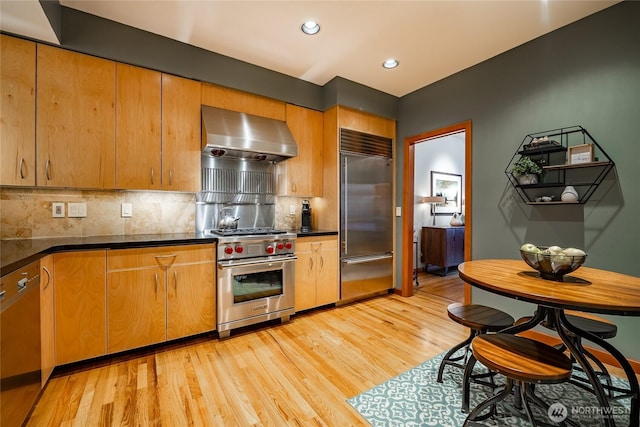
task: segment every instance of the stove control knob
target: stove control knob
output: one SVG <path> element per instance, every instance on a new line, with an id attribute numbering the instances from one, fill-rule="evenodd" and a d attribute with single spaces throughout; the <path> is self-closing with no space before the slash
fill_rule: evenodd
<path id="1" fill-rule="evenodd" d="M 226 246 L 224 249 L 225 254 L 230 255 L 233 253 L 233 248 L 230 246 Z"/>
<path id="2" fill-rule="evenodd" d="M 243 246 L 239 245 L 238 244 L 235 248 L 235 252 L 239 254 L 243 253 L 244 249 Z"/>
<path id="3" fill-rule="evenodd" d="M 283 250 L 285 247 L 284 243 L 280 242 L 276 244 L 278 245 L 276 246 L 278 250 Z"/>
<path id="4" fill-rule="evenodd" d="M 285 244 L 285 248 L 288 250 L 292 249 L 293 245 L 291 242 L 286 242 Z"/>
<path id="5" fill-rule="evenodd" d="M 275 250 L 273 246 L 270 244 L 265 247 L 265 252 L 268 254 L 273 254 Z"/>

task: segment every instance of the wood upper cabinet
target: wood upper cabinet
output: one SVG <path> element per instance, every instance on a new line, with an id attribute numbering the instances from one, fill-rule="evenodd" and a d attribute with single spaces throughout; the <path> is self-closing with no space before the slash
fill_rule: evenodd
<path id="1" fill-rule="evenodd" d="M 57 365 L 62 365 L 99 356 L 106 354 L 106 250 L 97 250 L 96 251 L 64 252 L 54 254 L 54 263 L 55 327 L 55 338 L 56 360 Z"/>
<path id="2" fill-rule="evenodd" d="M 282 121 L 286 120 L 285 104 L 284 102 L 245 92 L 218 86 L 211 84 L 203 83 L 201 101 L 202 105 L 206 105 L 229 110 L 241 112 L 258 116 L 271 118 Z"/>
<path id="3" fill-rule="evenodd" d="M 201 83 L 183 78 L 162 73 L 162 190 L 196 192 L 201 190 L 200 176 L 201 132 Z"/>
<path id="4" fill-rule="evenodd" d="M 161 73 L 147 69 L 124 64 L 116 63 L 116 187 L 124 189 L 144 189 L 157 190 L 161 188 Z"/>
<path id="5" fill-rule="evenodd" d="M 36 151 L 38 166 L 36 182 L 39 186 L 110 189 L 115 188 L 115 87 L 116 67 L 115 62 L 44 45 L 37 44 L 37 82 L 36 113 L 38 118 L 36 126 Z"/>
<path id="6" fill-rule="evenodd" d="M 296 253 L 298 257 L 296 264 L 295 303 L 295 310 L 300 311 L 324 305 L 335 303 L 339 298 L 338 255 L 337 249 L 338 245 L 336 236 L 321 236 L 319 237 L 306 237 L 298 238 L 296 242 Z"/>
<path id="7" fill-rule="evenodd" d="M 29 186 L 35 186 L 36 182 L 35 131 L 35 95 L 36 73 L 36 44 L 31 42 L 0 34 L 0 177 L 0 185 Z"/>
<path id="8" fill-rule="evenodd" d="M 286 122 L 298 146 L 298 156 L 278 163 L 276 175 L 277 179 L 277 194 L 283 196 L 312 197 L 322 197 L 323 145 L 323 113 L 294 105 L 286 104 Z"/>
<path id="9" fill-rule="evenodd" d="M 55 330 L 54 293 L 54 276 L 53 278 L 54 266 L 53 255 L 48 255 L 40 260 L 40 315 L 41 337 L 41 365 L 42 369 L 41 384 L 43 388 L 52 373 L 56 363 L 55 354 Z"/>
<path id="10" fill-rule="evenodd" d="M 108 330 L 109 354 L 191 335 L 215 329 L 215 245 L 189 245 L 182 246 L 113 250 L 108 252 Z"/>

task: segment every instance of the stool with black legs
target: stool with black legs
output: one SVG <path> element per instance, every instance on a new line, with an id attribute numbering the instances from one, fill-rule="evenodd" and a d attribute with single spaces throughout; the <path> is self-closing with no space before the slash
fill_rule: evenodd
<path id="1" fill-rule="evenodd" d="M 442 382 L 443 373 L 446 366 L 453 366 L 463 370 L 470 353 L 469 346 L 473 339 L 477 336 L 491 332 L 496 332 L 513 325 L 515 319 L 508 314 L 500 310 L 487 306 L 475 304 L 467 304 L 453 303 L 448 306 L 447 310 L 449 318 L 462 325 L 470 328 L 470 333 L 469 337 L 449 350 L 444 356 L 439 368 L 437 379 L 438 382 Z M 464 347 L 464 353 L 457 356 L 455 354 Z M 478 381 L 478 375 L 474 378 Z"/>
<path id="2" fill-rule="evenodd" d="M 617 335 L 617 328 L 616 324 L 604 318 L 598 316 L 571 311 L 566 311 L 565 315 L 568 322 L 572 325 L 582 330 L 592 334 L 603 340 L 610 339 Z M 595 374 L 605 382 L 604 387 L 610 399 L 617 398 L 621 398 L 627 396 L 628 390 L 620 389 L 613 386 L 610 375 L 604 364 L 594 355 L 582 346 L 582 341 L 580 337 L 569 332 L 568 333 L 574 343 L 581 351 L 584 355 L 590 359 L 597 368 Z M 572 376 L 571 382 L 576 385 L 587 390 L 591 390 L 588 379 L 574 373 Z M 545 321 L 540 324 L 549 330 L 555 330 L 555 325 L 549 322 Z M 582 371 L 581 367 L 575 363 L 575 359 L 571 357 L 574 364 L 574 371 Z M 561 344 L 555 348 L 565 351 L 567 346 Z M 529 317 L 518 319 L 517 323 L 521 323 L 530 319 Z M 622 393 L 617 396 L 614 395 L 614 392 Z"/>
<path id="3" fill-rule="evenodd" d="M 535 394 L 534 384 L 555 384 L 569 381 L 572 371 L 572 362 L 563 352 L 553 347 L 535 340 L 510 334 L 498 333 L 499 334 L 482 335 L 474 338 L 471 346 L 472 354 L 465 370 L 472 370 L 477 360 L 491 370 L 505 376 L 505 384 L 502 390 L 479 404 L 470 412 L 465 421 L 464 427 L 474 425 L 474 421 L 486 419 L 497 413 L 496 404 L 504 399 L 514 391 L 518 393 L 519 405 L 533 427 L 549 424 L 535 420 L 529 403 L 537 405 L 543 409 L 547 414 L 550 406 Z M 570 425 L 577 426 L 574 422 L 565 418 L 569 412 L 562 414 L 558 423 L 562 426 Z"/>

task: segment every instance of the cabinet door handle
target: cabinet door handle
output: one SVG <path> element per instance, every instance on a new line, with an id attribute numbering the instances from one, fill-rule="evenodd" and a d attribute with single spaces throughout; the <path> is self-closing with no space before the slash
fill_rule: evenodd
<path id="1" fill-rule="evenodd" d="M 45 289 L 49 286 L 51 277 L 50 273 L 47 268 L 43 266 L 42 268 L 43 270 L 47 275 L 47 281 L 43 288 L 43 290 Z"/>
<path id="2" fill-rule="evenodd" d="M 176 254 L 169 254 L 167 255 L 157 255 L 154 257 L 158 259 L 167 258 L 176 257 Z"/>
<path id="3" fill-rule="evenodd" d="M 169 186 L 173 185 L 172 184 L 172 179 L 173 173 L 171 168 L 169 171 Z"/>
<path id="4" fill-rule="evenodd" d="M 178 274 L 177 270 L 176 269 L 174 272 L 174 287 L 177 295 Z"/>
<path id="5" fill-rule="evenodd" d="M 155 291 L 157 294 L 158 290 L 158 275 L 156 271 L 155 276 Z"/>
<path id="6" fill-rule="evenodd" d="M 310 271 L 312 271 L 314 267 L 314 263 L 313 258 L 310 258 Z"/>
<path id="7" fill-rule="evenodd" d="M 23 169 L 24 165 L 24 158 L 21 157 L 19 165 L 19 170 L 20 178 L 23 179 L 25 178 Z"/>
<path id="8" fill-rule="evenodd" d="M 51 180 L 50 171 L 50 165 L 51 163 L 49 159 L 48 159 L 46 163 L 45 171 L 46 173 L 46 178 L 47 180 Z"/>
<path id="9" fill-rule="evenodd" d="M 324 259 L 323 256 L 320 256 L 320 270 L 323 270 L 324 263 Z"/>
<path id="10" fill-rule="evenodd" d="M 150 175 L 151 177 L 151 185 L 154 185 L 154 169 L 152 166 Z"/>

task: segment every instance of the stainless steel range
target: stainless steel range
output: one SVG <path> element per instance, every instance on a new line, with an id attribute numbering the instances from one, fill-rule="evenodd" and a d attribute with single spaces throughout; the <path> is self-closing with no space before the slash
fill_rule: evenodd
<path id="1" fill-rule="evenodd" d="M 231 329 L 279 318 L 285 323 L 294 312 L 295 297 L 294 292 L 295 270 L 295 234 L 269 229 L 239 229 L 237 230 L 212 230 L 208 232 L 219 237 L 217 253 L 218 270 L 217 289 L 217 328 L 220 338 L 229 337 Z"/>
<path id="2" fill-rule="evenodd" d="M 217 328 L 220 338 L 228 338 L 232 329 L 278 318 L 286 322 L 294 312 L 295 250 L 295 234 L 275 229 L 275 163 L 297 155 L 297 146 L 285 122 L 202 106 L 203 127 L 202 186 L 196 202 L 196 228 L 198 232 L 218 236 L 217 265 Z"/>

